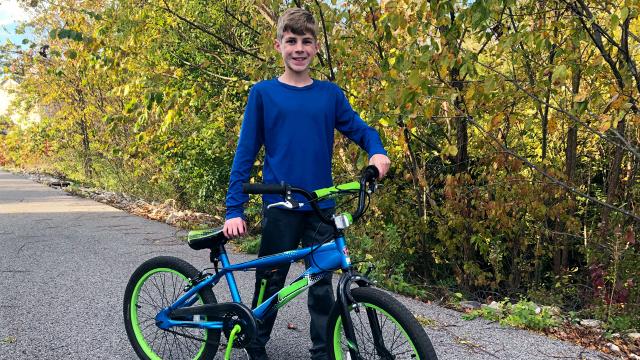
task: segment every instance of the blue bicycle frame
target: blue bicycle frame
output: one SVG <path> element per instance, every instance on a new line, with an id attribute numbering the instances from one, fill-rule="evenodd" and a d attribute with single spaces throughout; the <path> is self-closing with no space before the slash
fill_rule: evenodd
<path id="1" fill-rule="evenodd" d="M 256 321 L 264 320 L 276 311 L 327 275 L 338 269 L 343 270 L 336 288 L 336 301 L 334 306 L 339 312 L 343 331 L 346 338 L 349 354 L 352 359 L 361 359 L 350 314 L 351 306 L 354 302 L 350 290 L 353 283 L 361 287 L 374 285 L 367 278 L 353 271 L 343 231 L 364 213 L 367 195 L 375 190 L 375 180 L 379 174 L 375 166 L 369 166 L 364 170 L 359 182 L 348 183 L 329 188 L 317 190 L 312 193 L 286 185 L 243 184 L 243 192 L 249 194 L 281 194 L 285 200 L 277 205 L 292 208 L 301 206 L 291 194 L 297 193 L 303 195 L 316 213 L 324 223 L 332 225 L 334 230 L 333 240 L 322 244 L 263 257 L 233 265 L 229 261 L 224 245 L 227 238 L 206 237 L 213 233 L 199 238 L 206 242 L 188 242 L 194 250 L 211 249 L 211 258 L 215 265 L 215 274 L 198 274 L 195 279 L 189 279 L 182 295 L 170 305 L 159 311 L 155 317 L 155 324 L 161 329 L 173 332 L 169 328 L 184 327 L 211 330 L 224 330 L 228 340 L 225 359 L 229 359 L 236 336 L 243 341 L 250 341 L 257 327 Z M 261 300 L 266 283 L 262 283 L 257 305 L 255 309 L 249 309 L 242 302 L 233 272 L 254 269 L 271 269 L 297 261 L 305 258 L 308 268 L 290 284 L 263 301 Z M 354 214 L 345 213 L 329 218 L 322 213 L 317 203 L 317 199 L 326 199 L 338 194 L 358 192 L 358 207 Z M 227 281 L 232 299 L 231 303 L 195 305 L 199 298 L 198 293 L 206 287 L 214 287 L 224 276 Z M 376 347 L 384 347 L 378 331 L 373 331 Z M 369 313 L 374 310 L 367 309 L 367 316 L 375 316 Z M 229 313 L 240 318 L 228 318 Z M 218 261 L 222 266 L 218 270 Z"/>
<path id="2" fill-rule="evenodd" d="M 208 276 L 193 286 L 168 307 L 164 308 L 155 318 L 159 327 L 164 330 L 173 327 L 188 327 L 206 329 L 222 329 L 224 324 L 220 321 L 193 321 L 173 320 L 168 316 L 173 310 L 193 305 L 197 300 L 196 294 L 203 288 L 209 286 L 215 286 L 224 275 L 228 284 L 233 302 L 242 303 L 233 272 L 259 268 L 272 268 L 297 261 L 308 257 L 309 267 L 294 281 L 264 301 L 252 310 L 254 316 L 258 321 L 265 318 L 321 279 L 327 274 L 339 269 L 346 270 L 351 269 L 351 262 L 343 235 L 338 235 L 334 240 L 323 244 L 280 253 L 233 265 L 229 261 L 224 245 L 220 245 L 220 253 L 219 258 L 222 266 L 217 273 Z"/>

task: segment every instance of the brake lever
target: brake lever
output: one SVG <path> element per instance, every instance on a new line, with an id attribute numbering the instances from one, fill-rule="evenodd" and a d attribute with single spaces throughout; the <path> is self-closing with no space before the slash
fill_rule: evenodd
<path id="1" fill-rule="evenodd" d="M 289 209 L 296 209 L 302 206 L 304 206 L 304 203 L 299 203 L 294 200 L 293 202 L 287 201 L 280 202 L 274 203 L 267 205 L 267 209 L 278 206 L 283 206 Z"/>
<path id="2" fill-rule="evenodd" d="M 368 190 L 367 192 L 370 194 L 374 192 L 379 188 L 377 187 L 381 187 L 380 183 L 379 185 L 375 180 L 369 183 Z"/>

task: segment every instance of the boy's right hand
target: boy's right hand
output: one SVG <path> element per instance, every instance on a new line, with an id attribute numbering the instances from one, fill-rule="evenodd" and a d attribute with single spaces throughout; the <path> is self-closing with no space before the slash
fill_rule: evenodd
<path id="1" fill-rule="evenodd" d="M 235 217 L 237 218 L 232 218 L 225 221 L 223 228 L 223 234 L 229 239 L 240 237 L 245 235 L 247 226 L 245 220 L 240 217 Z"/>

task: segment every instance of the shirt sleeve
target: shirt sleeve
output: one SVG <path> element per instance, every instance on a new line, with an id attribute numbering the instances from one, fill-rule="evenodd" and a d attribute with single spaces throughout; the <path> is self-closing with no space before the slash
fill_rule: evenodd
<path id="1" fill-rule="evenodd" d="M 387 155 L 379 135 L 377 131 L 366 124 L 356 112 L 352 108 L 342 90 L 338 86 L 334 86 L 337 93 L 336 98 L 336 127 L 339 131 L 366 151 L 370 157 L 376 154 L 380 154 Z"/>
<path id="2" fill-rule="evenodd" d="M 232 166 L 230 176 L 229 187 L 226 199 L 226 214 L 225 219 L 229 219 L 239 217 L 244 217 L 244 205 L 249 199 L 248 195 L 242 193 L 242 184 L 248 182 L 251 170 L 258 152 L 264 141 L 263 136 L 263 101 L 255 85 L 250 91 L 245 111 L 240 133 L 237 147 Z"/>

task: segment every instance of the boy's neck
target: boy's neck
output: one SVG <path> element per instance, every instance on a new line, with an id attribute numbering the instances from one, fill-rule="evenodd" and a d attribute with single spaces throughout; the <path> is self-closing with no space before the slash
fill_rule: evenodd
<path id="1" fill-rule="evenodd" d="M 312 84 L 313 81 L 309 75 L 309 70 L 302 73 L 298 73 L 291 71 L 287 71 L 290 69 L 285 69 L 285 72 L 277 79 L 282 83 L 293 86 L 300 87 L 306 86 Z"/>

